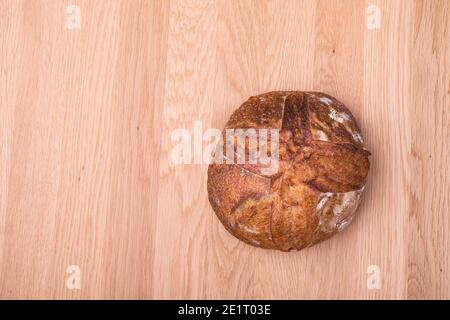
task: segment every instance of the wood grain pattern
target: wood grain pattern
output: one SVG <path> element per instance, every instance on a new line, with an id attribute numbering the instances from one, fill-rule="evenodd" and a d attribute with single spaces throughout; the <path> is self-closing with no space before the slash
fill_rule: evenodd
<path id="1" fill-rule="evenodd" d="M 81 30 L 66 29 L 68 1 L 1 0 L 0 6 L 0 298 L 99 298 L 118 299 L 145 298 L 300 299 L 329 298 L 408 299 L 450 298 L 450 218 L 450 157 L 450 5 L 447 0 L 285 1 L 234 0 L 76 1 L 81 10 Z M 343 101 L 357 118 L 372 155 L 368 186 L 357 218 L 346 231 L 321 244 L 303 251 L 287 253 L 254 248 L 236 240 L 224 229 L 209 207 L 206 189 L 206 164 L 176 165 L 171 161 L 171 134 L 176 127 L 192 130 L 193 122 L 200 119 L 204 129 L 222 127 L 234 109 L 250 96 L 269 90 L 321 90 Z M 381 29 L 369 30 L 366 26 L 366 8 L 375 4 L 381 9 Z M 81 266 L 81 290 L 69 290 L 66 286 L 68 265 Z M 381 289 L 367 289 L 367 267 L 375 264 L 381 269 Z"/>

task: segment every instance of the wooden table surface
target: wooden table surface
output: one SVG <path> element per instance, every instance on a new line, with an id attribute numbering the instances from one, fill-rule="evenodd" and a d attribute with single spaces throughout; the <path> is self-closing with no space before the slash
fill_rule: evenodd
<path id="1" fill-rule="evenodd" d="M 122 298 L 309 299 L 320 298 L 419 299 L 450 298 L 450 169 L 450 1 L 373 0 L 361 1 L 198 1 L 78 0 L 74 1 L 2 0 L 0 10 L 0 298 Z M 171 159 L 171 133 L 179 127 L 192 131 L 194 121 L 199 120 L 204 128 L 222 128 L 232 111 L 251 95 L 279 89 L 290 90 L 316 90 L 329 93 L 345 103 L 357 118 L 372 155 L 367 189 L 356 220 L 344 232 L 319 245 L 299 252 L 286 253 L 250 247 L 229 235 L 216 218 L 208 202 L 206 188 L 206 164 L 175 165 Z M 67 28 L 78 11 L 69 5 L 79 5 L 80 28 Z"/>

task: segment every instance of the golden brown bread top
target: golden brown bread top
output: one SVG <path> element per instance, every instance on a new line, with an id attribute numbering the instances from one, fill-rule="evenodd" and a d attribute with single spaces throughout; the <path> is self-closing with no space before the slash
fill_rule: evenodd
<path id="1" fill-rule="evenodd" d="M 293 248 L 300 249 L 328 238 L 350 222 L 359 201 L 369 168 L 369 153 L 363 143 L 360 131 L 353 116 L 344 105 L 329 95 L 316 92 L 280 91 L 267 93 L 252 97 L 233 113 L 224 129 L 242 128 L 265 129 L 280 128 L 279 151 L 279 171 L 269 176 L 262 173 L 260 164 L 211 164 L 208 171 L 208 190 L 210 203 L 220 220 L 231 233 L 250 244 L 266 248 L 275 248 L 286 250 Z"/>

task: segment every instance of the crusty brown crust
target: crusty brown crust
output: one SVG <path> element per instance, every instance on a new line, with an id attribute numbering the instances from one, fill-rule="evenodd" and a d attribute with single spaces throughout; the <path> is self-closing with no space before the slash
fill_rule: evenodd
<path id="1" fill-rule="evenodd" d="M 279 129 L 279 171 L 273 174 L 263 174 L 260 164 L 237 164 L 211 163 L 208 169 L 208 193 L 211 206 L 226 229 L 236 237 L 254 246 L 287 251 L 291 249 L 299 250 L 325 240 L 341 230 L 350 223 L 353 218 L 366 182 L 369 166 L 369 153 L 363 142 L 359 128 L 352 114 L 344 105 L 331 96 L 319 92 L 275 91 L 252 97 L 233 113 L 224 129 Z"/>

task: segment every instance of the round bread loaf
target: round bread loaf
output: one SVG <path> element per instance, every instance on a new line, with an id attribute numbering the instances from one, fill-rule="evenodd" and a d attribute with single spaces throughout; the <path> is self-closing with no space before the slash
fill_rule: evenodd
<path id="1" fill-rule="evenodd" d="M 369 152 L 365 146 L 358 126 L 352 114 L 341 102 L 326 94 L 318 92 L 278 91 L 254 96 L 244 103 L 232 114 L 225 127 L 223 138 L 229 129 L 254 129 L 258 132 L 265 132 L 260 129 L 275 129 L 279 133 L 276 141 L 273 135 L 266 134 L 266 140 L 257 140 L 255 136 L 248 135 L 244 147 L 248 153 L 254 144 L 248 141 L 253 139 L 260 151 L 262 141 L 275 146 L 277 151 L 277 172 L 267 172 L 267 164 L 230 161 L 230 155 L 222 148 L 218 148 L 220 155 L 215 157 L 225 161 L 216 161 L 209 166 L 207 187 L 211 206 L 222 223 L 230 233 L 249 244 L 260 247 L 288 251 L 292 249 L 300 250 L 324 240 L 344 229 L 353 219 L 364 189 L 369 168 Z M 236 138 L 231 142 L 235 148 Z"/>

